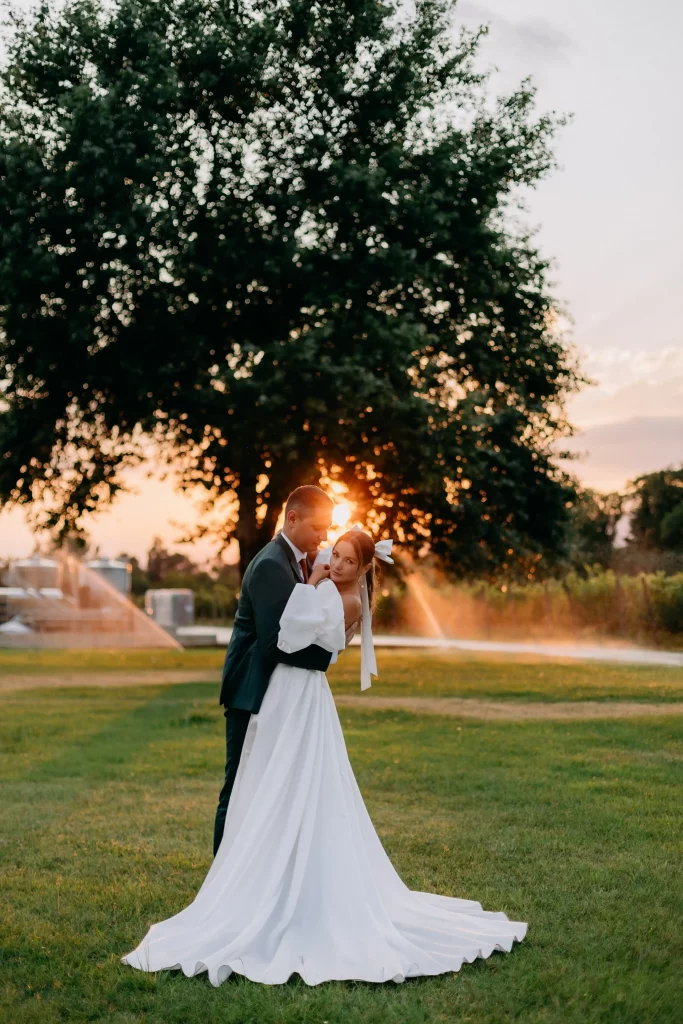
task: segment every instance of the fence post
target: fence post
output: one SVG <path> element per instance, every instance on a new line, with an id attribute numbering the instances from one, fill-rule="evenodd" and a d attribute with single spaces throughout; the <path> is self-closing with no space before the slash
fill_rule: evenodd
<path id="1" fill-rule="evenodd" d="M 508 596 L 508 601 L 510 608 L 510 613 L 511 625 L 514 632 L 516 635 L 518 632 L 518 621 L 516 600 L 515 599 L 511 587 L 509 587 L 507 592 Z"/>
<path id="2" fill-rule="evenodd" d="M 484 633 L 487 638 L 490 634 L 490 629 L 489 612 L 487 596 L 486 584 L 483 584 L 480 594 L 483 608 L 483 619 Z"/>
<path id="3" fill-rule="evenodd" d="M 641 573 L 641 584 L 643 592 L 644 601 L 648 623 L 656 645 L 658 641 L 656 625 L 649 589 L 645 575 Z"/>
<path id="4" fill-rule="evenodd" d="M 615 599 L 619 634 L 623 636 L 626 632 L 625 607 L 625 595 L 618 573 L 615 577 Z"/>

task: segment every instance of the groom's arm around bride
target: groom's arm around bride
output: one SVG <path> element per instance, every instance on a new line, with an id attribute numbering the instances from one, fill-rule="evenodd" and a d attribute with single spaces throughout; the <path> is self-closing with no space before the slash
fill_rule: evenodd
<path id="1" fill-rule="evenodd" d="M 283 531 L 257 554 L 248 567 L 244 576 L 233 629 L 224 664 L 220 702 L 225 707 L 226 729 L 226 760 L 225 779 L 219 799 L 214 830 L 214 856 L 222 838 L 226 814 L 250 717 L 258 713 L 272 673 L 277 663 L 282 662 L 306 669 L 326 671 L 332 654 L 315 644 L 293 654 L 286 654 L 277 648 L 280 619 L 295 585 L 307 579 L 306 554 L 324 542 L 332 520 L 333 503 L 320 488 L 305 486 L 294 490 L 287 501 Z"/>

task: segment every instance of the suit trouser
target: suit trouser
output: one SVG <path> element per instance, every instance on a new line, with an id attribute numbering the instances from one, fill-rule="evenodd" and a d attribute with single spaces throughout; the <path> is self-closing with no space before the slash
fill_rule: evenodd
<path id="1" fill-rule="evenodd" d="M 222 840 L 228 806 L 239 764 L 251 712 L 240 709 L 226 708 L 225 712 L 226 728 L 226 755 L 225 780 L 220 793 L 215 820 L 213 850 L 215 856 Z"/>

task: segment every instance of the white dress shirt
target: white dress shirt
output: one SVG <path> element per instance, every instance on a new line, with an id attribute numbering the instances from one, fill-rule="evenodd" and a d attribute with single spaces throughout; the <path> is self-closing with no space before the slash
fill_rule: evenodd
<path id="1" fill-rule="evenodd" d="M 293 552 L 297 563 L 297 570 L 302 582 L 305 582 L 300 564 L 301 560 L 307 558 L 306 552 L 299 550 L 287 536 L 283 531 L 282 533 L 283 537 Z"/>

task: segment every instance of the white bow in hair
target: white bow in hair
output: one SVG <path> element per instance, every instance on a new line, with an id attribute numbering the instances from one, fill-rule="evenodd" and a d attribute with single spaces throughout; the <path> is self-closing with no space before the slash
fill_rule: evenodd
<path id="1" fill-rule="evenodd" d="M 380 541 L 375 544 L 375 555 L 380 561 L 391 564 L 395 564 L 391 555 L 393 540 L 389 539 Z"/>
<path id="2" fill-rule="evenodd" d="M 391 555 L 393 544 L 393 539 L 379 541 L 375 545 L 375 555 L 379 560 L 390 564 L 394 564 L 394 561 Z M 362 531 L 361 526 L 355 525 L 352 530 L 358 531 Z"/>

